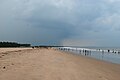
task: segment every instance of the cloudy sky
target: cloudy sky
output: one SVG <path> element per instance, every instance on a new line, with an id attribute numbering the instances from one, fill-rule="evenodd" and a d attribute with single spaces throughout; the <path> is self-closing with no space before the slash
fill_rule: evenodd
<path id="1" fill-rule="evenodd" d="M 51 45 L 64 45 L 85 46 L 120 46 L 120 0 L 0 0 L 0 41 L 12 41 L 24 43 L 30 43 L 33 45 L 38 45 L 42 44 Z"/>

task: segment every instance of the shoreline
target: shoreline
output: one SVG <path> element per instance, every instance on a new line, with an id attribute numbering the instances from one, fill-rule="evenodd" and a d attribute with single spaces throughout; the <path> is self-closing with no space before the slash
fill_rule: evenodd
<path id="1" fill-rule="evenodd" d="M 120 80 L 119 73 L 120 75 L 120 64 L 117 64 L 100 60 L 95 59 L 88 57 L 75 55 L 71 53 L 60 51 L 52 49 L 45 49 L 41 48 L 43 49 L 23 49 L 19 51 L 14 51 L 7 54 L 1 58 L 0 59 L 0 80 Z M 1 56 L 1 51 L 0 54 Z"/>
<path id="2" fill-rule="evenodd" d="M 66 54 L 70 54 L 74 56 L 82 57 L 87 58 L 92 60 L 92 59 L 96 61 L 100 61 L 101 63 L 101 61 L 107 63 L 118 65 L 120 65 L 120 64 L 111 62 L 109 61 L 107 61 L 95 58 L 92 57 L 79 54 L 74 54 L 76 53 L 71 52 L 59 51 Z"/>
<path id="3" fill-rule="evenodd" d="M 58 48 L 58 50 L 59 50 L 72 53 L 74 54 L 81 55 L 88 57 L 94 58 L 95 59 L 109 62 L 117 64 L 120 64 L 120 55 L 119 50 L 117 54 L 115 50 L 115 53 L 111 52 L 111 51 L 109 48 L 107 52 L 107 50 L 105 51 L 100 50 L 102 49 L 96 50 L 98 49 L 94 49 L 80 48 L 74 48 L 64 47 L 62 48 Z"/>

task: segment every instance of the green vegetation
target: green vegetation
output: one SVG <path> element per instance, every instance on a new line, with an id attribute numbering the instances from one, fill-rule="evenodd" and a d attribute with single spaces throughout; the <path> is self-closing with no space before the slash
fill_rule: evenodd
<path id="1" fill-rule="evenodd" d="M 21 44 L 14 42 L 0 42 L 0 47 L 30 47 L 32 45 L 30 44 Z"/>

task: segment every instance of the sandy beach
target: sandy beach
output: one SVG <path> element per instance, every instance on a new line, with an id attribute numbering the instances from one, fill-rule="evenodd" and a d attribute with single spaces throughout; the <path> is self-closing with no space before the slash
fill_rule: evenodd
<path id="1" fill-rule="evenodd" d="M 120 64 L 115 64 L 107 62 L 94 59 L 82 56 L 79 56 L 63 52 L 52 49 L 40 49 L 22 48 L 0 48 L 0 80 L 120 80 Z"/>

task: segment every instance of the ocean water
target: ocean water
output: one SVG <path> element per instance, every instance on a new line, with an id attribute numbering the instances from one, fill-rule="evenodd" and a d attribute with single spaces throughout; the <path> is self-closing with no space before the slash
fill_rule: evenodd
<path id="1" fill-rule="evenodd" d="M 101 47 L 61 47 L 57 48 L 57 49 L 65 51 L 72 52 L 73 54 L 84 55 L 84 56 L 93 58 L 101 60 L 106 61 L 113 63 L 120 64 L 120 48 L 115 48 Z"/>

